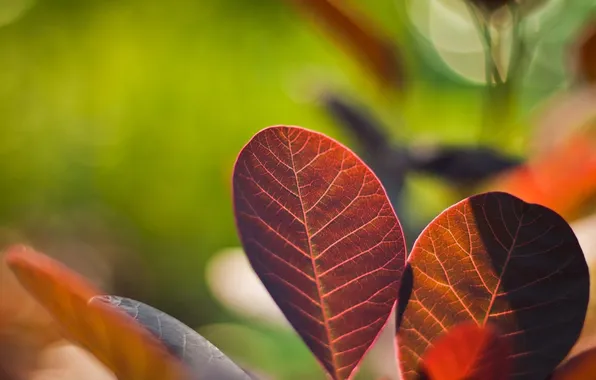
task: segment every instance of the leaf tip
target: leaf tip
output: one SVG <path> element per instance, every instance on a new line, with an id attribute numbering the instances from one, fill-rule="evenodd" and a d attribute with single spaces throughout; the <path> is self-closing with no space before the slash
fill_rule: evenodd
<path id="1" fill-rule="evenodd" d="M 48 261 L 48 258 L 35 250 L 31 247 L 24 244 L 16 244 L 11 246 L 5 250 L 6 253 L 4 257 L 4 261 L 13 272 L 31 266 L 37 266 L 42 265 Z"/>

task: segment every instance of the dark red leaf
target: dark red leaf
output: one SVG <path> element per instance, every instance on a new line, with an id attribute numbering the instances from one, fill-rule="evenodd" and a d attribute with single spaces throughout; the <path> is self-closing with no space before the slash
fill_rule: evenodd
<path id="1" fill-rule="evenodd" d="M 409 259 L 413 277 L 410 298 L 405 309 L 398 312 L 402 324 L 398 332 L 399 356 L 405 379 L 414 379 L 422 356 L 435 338 L 462 322 L 473 321 L 482 326 L 490 322 L 498 327 L 502 338 L 511 350 L 511 377 L 515 379 L 545 379 L 572 348 L 582 329 L 589 297 L 589 273 L 582 251 L 570 226 L 556 212 L 539 205 L 529 204 L 509 194 L 494 192 L 471 197 L 447 209 L 424 230 L 415 244 Z M 407 304 L 402 299 L 400 308 Z"/>
<path id="2" fill-rule="evenodd" d="M 120 379 L 173 380 L 185 380 L 190 379 L 183 364 L 167 352 L 166 348 L 148 331 L 139 325 L 134 319 L 118 309 L 103 302 L 88 302 L 94 297 L 101 294 L 81 277 L 58 262 L 26 247 L 17 246 L 12 248 L 6 256 L 6 261 L 24 287 L 46 308 L 63 330 L 66 336 L 89 351 Z"/>
<path id="3" fill-rule="evenodd" d="M 238 157 L 233 177 L 235 210 L 240 237 L 251 264 L 287 318 L 333 379 L 346 379 L 350 376 L 385 324 L 397 298 L 399 282 L 404 269 L 405 244 L 400 224 L 378 179 L 366 165 L 346 147 L 321 134 L 296 127 L 276 126 L 261 131 L 247 144 Z"/>
<path id="4" fill-rule="evenodd" d="M 423 372 L 432 380 L 507 380 L 509 376 L 509 350 L 504 341 L 500 339 L 496 329 L 489 324 L 483 327 L 478 325 L 474 322 L 465 322 L 454 327 L 434 341 L 432 346 L 424 353 L 422 360 Z"/>

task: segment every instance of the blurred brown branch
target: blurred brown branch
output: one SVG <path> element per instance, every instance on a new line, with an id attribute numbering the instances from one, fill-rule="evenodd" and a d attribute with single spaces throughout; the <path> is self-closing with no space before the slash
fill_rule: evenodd
<path id="1" fill-rule="evenodd" d="M 577 49 L 577 65 L 578 75 L 586 82 L 593 86 L 596 82 L 596 22 L 593 21 L 587 25 L 580 38 Z"/>
<path id="2" fill-rule="evenodd" d="M 374 25 L 374 21 L 368 19 L 363 15 L 348 7 L 345 3 L 332 0 L 286 0 L 292 3 L 304 13 L 315 20 L 320 27 L 327 30 L 331 34 L 348 50 L 367 67 L 381 84 L 385 87 L 403 89 L 405 82 L 404 65 L 395 44 L 379 30 Z"/>

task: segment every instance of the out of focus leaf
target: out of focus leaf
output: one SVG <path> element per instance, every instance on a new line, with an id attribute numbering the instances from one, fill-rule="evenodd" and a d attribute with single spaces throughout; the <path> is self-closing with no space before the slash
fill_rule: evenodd
<path id="1" fill-rule="evenodd" d="M 34 368 L 38 367 L 38 363 L 43 352 L 47 346 L 61 338 L 60 333 L 51 317 L 20 284 L 4 260 L 4 252 L 0 252 L 0 380 L 22 380 L 22 374 L 30 372 Z"/>
<path id="2" fill-rule="evenodd" d="M 383 154 L 385 149 L 390 146 L 390 136 L 386 133 L 385 128 L 378 119 L 367 110 L 353 102 L 349 101 L 339 94 L 326 94 L 322 97 L 323 103 L 328 113 L 335 119 L 336 123 L 347 130 L 354 135 L 367 154 L 374 155 Z"/>
<path id="3" fill-rule="evenodd" d="M 474 322 L 465 322 L 452 328 L 433 342 L 433 346 L 427 350 L 422 358 L 422 365 L 424 373 L 432 380 L 505 380 L 509 379 L 509 349 L 493 327 L 489 324 L 481 327 Z"/>
<path id="4" fill-rule="evenodd" d="M 513 157 L 507 156 L 493 149 L 486 147 L 460 147 L 438 146 L 427 149 L 417 148 L 411 148 L 409 154 L 411 165 L 411 170 L 439 177 L 456 186 L 473 186 L 494 176 L 518 166 L 522 163 L 522 160 Z"/>
<path id="5" fill-rule="evenodd" d="M 382 85 L 390 87 L 402 88 L 405 82 L 404 65 L 399 56 L 396 48 L 389 38 L 376 29 L 374 21 L 366 19 L 361 13 L 349 8 L 345 2 L 334 0 L 287 0 L 295 5 L 308 16 L 314 18 L 316 22 L 330 33 L 362 62 L 366 65 Z"/>
<path id="6" fill-rule="evenodd" d="M 596 85 L 584 88 L 576 89 L 570 92 L 564 92 L 553 97 L 541 105 L 537 111 L 534 123 L 535 127 L 530 138 L 531 149 L 530 156 L 537 157 L 548 157 L 551 153 L 561 149 L 569 138 L 580 138 L 596 142 L 596 106 Z"/>
<path id="7" fill-rule="evenodd" d="M 575 233 L 582 248 L 590 273 L 590 299 L 583 328 L 580 337 L 565 360 L 569 360 L 585 351 L 596 348 L 596 254 L 596 220 L 596 213 L 587 217 L 574 222 L 571 225 Z"/>
<path id="8" fill-rule="evenodd" d="M 371 114 L 362 108 L 335 95 L 328 95 L 324 97 L 326 108 L 339 125 L 343 127 L 353 134 L 363 149 L 361 154 L 385 183 L 385 179 L 392 182 L 390 188 L 400 190 L 407 172 L 415 171 L 441 178 L 456 186 L 467 186 L 476 184 L 502 172 L 522 164 L 522 160 L 517 158 L 508 156 L 488 147 L 442 146 L 420 147 L 411 147 L 407 148 L 391 144 L 390 136 L 385 132 L 385 127 Z"/>
<path id="9" fill-rule="evenodd" d="M 192 329 L 166 313 L 138 301 L 126 298 L 114 296 L 100 296 L 92 298 L 90 304 L 106 302 L 124 311 L 147 329 L 168 348 L 169 352 L 181 360 L 192 370 L 193 376 L 201 380 L 248 380 L 252 378 L 248 375 L 211 343 Z"/>
<path id="10" fill-rule="evenodd" d="M 242 243 L 252 266 L 287 318 L 333 379 L 349 378 L 386 323 L 396 301 L 406 255 L 404 237 L 398 220 L 381 184 L 372 171 L 350 150 L 324 135 L 297 127 L 275 126 L 263 130 L 254 136 L 241 152 L 235 166 L 233 181 L 235 214 Z"/>
<path id="11" fill-rule="evenodd" d="M 506 345 L 510 347 L 511 371 L 519 374 L 518 379 L 545 379 L 564 358 L 575 343 L 582 329 L 589 298 L 589 272 L 582 250 L 572 229 L 562 217 L 546 207 L 527 203 L 509 194 L 493 192 L 473 196 L 445 210 L 424 230 L 416 242 L 408 260 L 412 273 L 412 281 L 404 281 L 402 292 L 411 294 L 407 305 L 402 295 L 398 313 L 401 323 L 397 336 L 401 366 L 405 380 L 416 378 L 421 359 L 434 339 L 460 323 L 472 321 L 482 326 L 495 325 Z"/>
<path id="12" fill-rule="evenodd" d="M 583 352 L 569 360 L 562 366 L 556 370 L 550 380 L 584 380 L 593 379 L 596 375 L 596 348 Z"/>
<path id="13" fill-rule="evenodd" d="M 120 379 L 187 380 L 188 376 L 186 369 L 179 360 L 169 354 L 157 339 L 124 312 L 106 303 L 88 303 L 94 297 L 101 294 L 81 277 L 58 262 L 27 247 L 17 246 L 10 249 L 6 257 L 6 261 L 21 283 L 51 314 L 63 330 L 65 335 L 92 353 Z"/>
<path id="14" fill-rule="evenodd" d="M 562 143 L 557 149 L 537 158 L 522 166 L 500 176 L 491 182 L 487 188 L 493 191 L 501 191 L 513 194 L 527 202 L 541 204 L 554 210 L 568 220 L 573 220 L 585 214 L 585 204 L 596 195 L 596 144 L 587 137 L 582 135 L 575 135 Z"/>

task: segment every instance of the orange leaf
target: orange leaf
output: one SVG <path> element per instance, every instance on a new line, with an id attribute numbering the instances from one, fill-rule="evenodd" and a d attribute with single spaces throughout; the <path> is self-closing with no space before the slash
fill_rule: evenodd
<path id="1" fill-rule="evenodd" d="M 408 260 L 408 268 L 403 276 L 398 307 L 398 323 L 397 340 L 402 378 L 408 380 L 417 379 L 422 357 L 436 339 L 462 323 L 472 321 L 483 326 L 490 324 L 496 327 L 511 351 L 509 360 L 513 377 L 526 380 L 546 379 L 559 364 L 577 341 L 583 326 L 589 301 L 589 271 L 582 249 L 571 227 L 562 217 L 544 206 L 527 203 L 509 194 L 494 192 L 475 195 L 447 208 L 426 227 L 414 244 Z"/>
<path id="2" fill-rule="evenodd" d="M 514 170 L 500 177 L 489 186 L 492 191 L 501 191 L 513 194 L 527 202 L 540 204 L 552 209 L 568 220 L 571 220 L 580 216 L 582 206 L 596 194 L 596 150 L 588 136 L 578 135 L 570 139 L 549 154 Z"/>
<path id="3" fill-rule="evenodd" d="M 509 373 L 508 350 L 506 345 L 499 337 L 495 330 L 489 325 L 482 327 L 473 322 L 459 324 L 437 339 L 434 344 L 424 355 L 422 359 L 425 372 L 431 380 L 506 380 Z"/>
<path id="4" fill-rule="evenodd" d="M 551 380 L 576 380 L 593 379 L 596 375 L 596 348 L 593 348 L 573 357 L 562 366 L 555 371 Z"/>
<path id="5" fill-rule="evenodd" d="M 101 294 L 77 274 L 58 262 L 27 247 L 17 246 L 10 249 L 6 257 L 7 263 L 22 284 L 52 315 L 68 337 L 92 353 L 120 379 L 156 379 L 179 380 L 187 378 L 184 367 L 177 359 L 170 355 L 157 339 L 123 312 L 105 303 L 89 303 L 91 298 Z"/>
<path id="6" fill-rule="evenodd" d="M 374 23 L 337 1 L 329 0 L 289 0 L 318 21 L 322 27 L 335 36 L 344 47 L 351 51 L 362 63 L 366 65 L 377 78 L 381 84 L 391 86 L 402 87 L 404 80 L 403 65 L 397 54 L 396 48 L 390 40 L 373 27 Z"/>

